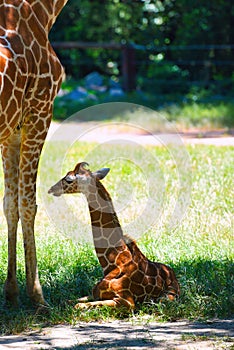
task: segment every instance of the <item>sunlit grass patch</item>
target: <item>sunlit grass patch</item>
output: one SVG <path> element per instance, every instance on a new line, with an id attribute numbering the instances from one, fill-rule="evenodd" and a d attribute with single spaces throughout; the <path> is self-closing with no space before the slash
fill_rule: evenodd
<path id="1" fill-rule="evenodd" d="M 174 268 L 181 285 L 181 296 L 175 303 L 164 299 L 159 303 L 150 302 L 137 306 L 134 315 L 140 320 L 150 316 L 154 320 L 172 320 L 184 318 L 190 319 L 231 316 L 234 312 L 234 275 L 233 210 L 234 206 L 233 179 L 233 171 L 234 147 L 222 147 L 192 146 L 188 149 L 191 166 L 189 175 L 191 178 L 190 203 L 183 219 L 178 226 L 172 226 L 169 219 L 178 194 L 179 178 L 175 162 L 168 150 L 162 147 L 148 147 L 141 149 L 118 145 L 99 148 L 96 144 L 76 143 L 71 147 L 63 141 L 46 146 L 42 159 L 38 179 L 38 211 L 36 221 L 36 235 L 39 270 L 45 296 L 51 307 L 50 315 L 36 315 L 26 295 L 22 235 L 19 229 L 17 273 L 20 287 L 21 308 L 17 311 L 4 309 L 1 302 L 0 309 L 0 321 L 1 333 L 16 333 L 28 328 L 37 328 L 45 324 L 68 323 L 73 324 L 80 320 L 105 320 L 126 317 L 131 319 L 132 315 L 126 315 L 119 311 L 104 308 L 95 310 L 74 310 L 73 306 L 78 298 L 91 293 L 92 287 L 103 276 L 93 246 L 87 204 L 82 195 L 68 196 L 64 199 L 51 197 L 47 193 L 48 189 L 79 161 L 89 161 L 92 171 L 104 166 L 111 166 L 111 171 L 105 179 L 105 185 L 112 197 L 125 233 L 130 233 L 136 238 L 141 249 L 149 259 L 166 263 Z M 163 205 L 152 224 L 145 228 L 145 222 L 149 219 L 144 211 L 150 191 L 148 184 L 149 173 L 154 175 L 156 180 L 151 183 L 154 188 L 155 199 Z M 6 224 L 1 210 L 0 233 L 0 286 L 2 292 L 6 274 L 7 260 L 7 243 Z M 1 197 L 3 194 L 3 176 L 1 170 L 0 183 Z M 143 213 L 142 220 L 136 223 L 136 218 Z M 149 163 L 144 160 L 147 154 Z M 153 158 L 156 164 L 150 163 Z M 122 151 L 124 157 L 119 157 Z"/>

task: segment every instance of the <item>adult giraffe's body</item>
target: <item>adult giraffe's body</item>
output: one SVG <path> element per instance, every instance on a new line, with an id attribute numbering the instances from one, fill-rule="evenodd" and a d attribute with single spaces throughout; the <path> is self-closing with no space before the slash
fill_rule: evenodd
<path id="1" fill-rule="evenodd" d="M 53 102 L 62 81 L 63 69 L 49 42 L 48 35 L 53 23 L 68 0 L 0 0 L 0 142 L 2 146 L 2 154 L 5 182 L 4 209 L 8 227 L 8 272 L 4 290 L 6 299 L 13 304 L 17 304 L 18 292 L 16 273 L 16 239 L 18 220 L 21 219 L 24 243 L 27 286 L 27 290 L 31 300 L 37 304 L 46 304 L 43 295 L 38 276 L 34 232 L 34 223 L 36 212 L 36 181 L 39 157 L 45 140 L 52 116 Z"/>

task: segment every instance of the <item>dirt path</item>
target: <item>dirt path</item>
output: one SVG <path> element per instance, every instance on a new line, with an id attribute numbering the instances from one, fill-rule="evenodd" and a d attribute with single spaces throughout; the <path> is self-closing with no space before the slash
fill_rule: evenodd
<path id="1" fill-rule="evenodd" d="M 177 143 L 181 140 L 185 144 L 199 144 L 221 146 L 234 146 L 234 136 L 227 136 L 221 131 L 215 131 L 203 133 L 197 131 L 178 133 L 145 134 L 143 128 L 124 123 L 108 123 L 110 124 L 89 122 L 83 123 L 65 122 L 61 123 L 52 122 L 48 135 L 47 140 L 60 141 L 68 141 L 72 142 L 76 141 L 89 142 L 96 142 L 101 143 L 115 141 L 126 141 L 142 145 L 147 145 L 160 146 L 172 143 Z"/>
<path id="2" fill-rule="evenodd" d="M 215 320 L 206 323 L 202 323 L 183 321 L 171 323 L 150 323 L 142 324 L 131 322 L 115 321 L 107 323 L 100 323 L 96 322 L 86 323 L 80 323 L 75 326 L 61 325 L 50 328 L 46 328 L 39 332 L 25 333 L 19 336 L 6 336 L 0 338 L 0 350 L 12 349 L 16 350 L 63 349 L 81 349 L 85 350 L 92 349 L 114 349 L 122 350 L 127 349 L 144 350 L 148 349 L 171 350 L 187 350 L 234 349 L 234 320 Z"/>

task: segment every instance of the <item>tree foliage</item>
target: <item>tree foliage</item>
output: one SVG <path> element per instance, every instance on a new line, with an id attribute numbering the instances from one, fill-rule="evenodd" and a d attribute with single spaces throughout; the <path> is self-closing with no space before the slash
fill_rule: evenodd
<path id="1" fill-rule="evenodd" d="M 181 77 L 189 76 L 193 80 L 205 79 L 209 80 L 230 77 L 233 67 L 233 48 L 224 47 L 220 49 L 217 45 L 234 45 L 232 26 L 234 11 L 234 5 L 233 1 L 219 0 L 208 1 L 204 0 L 189 1 L 185 0 L 107 0 L 103 1 L 91 0 L 70 0 L 65 7 L 51 32 L 51 41 L 68 41 L 99 42 L 133 43 L 146 49 L 137 53 L 140 74 L 147 77 L 154 76 L 154 66 L 161 68 L 163 63 L 167 64 L 166 71 L 170 65 L 173 69 L 181 72 Z M 120 72 L 116 68 L 119 64 L 120 53 L 113 50 L 64 50 L 59 53 L 67 69 L 68 73 L 75 74 L 81 77 L 94 69 L 111 74 L 116 74 Z M 110 61 L 116 63 L 115 72 L 107 67 Z"/>

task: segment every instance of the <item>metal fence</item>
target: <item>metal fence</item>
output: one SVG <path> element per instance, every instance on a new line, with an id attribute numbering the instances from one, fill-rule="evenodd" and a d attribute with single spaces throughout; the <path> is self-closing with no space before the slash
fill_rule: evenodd
<path id="1" fill-rule="evenodd" d="M 145 46 L 132 44 L 77 42 L 54 42 L 53 47 L 58 54 L 64 66 L 71 75 L 76 75 L 77 68 L 80 71 L 79 78 L 82 78 L 82 72 L 99 67 L 104 71 L 103 67 L 107 66 L 109 61 L 114 61 L 118 67 L 118 71 L 117 75 L 120 80 L 125 91 L 129 92 L 134 90 L 139 87 L 145 90 L 153 91 L 169 92 L 178 89 L 182 91 L 187 89 L 193 85 L 206 88 L 215 87 L 218 92 L 230 91 L 232 87 L 233 79 L 232 75 L 234 63 L 234 45 L 200 45 L 178 46 L 164 46 L 158 47 L 151 45 Z M 97 53 L 95 61 L 93 58 L 88 59 L 87 50 L 96 50 Z M 82 52 L 86 52 L 83 58 L 76 59 L 76 55 L 71 53 Z M 103 57 L 103 52 L 105 52 L 105 57 Z M 101 52 L 99 56 L 97 52 Z"/>

